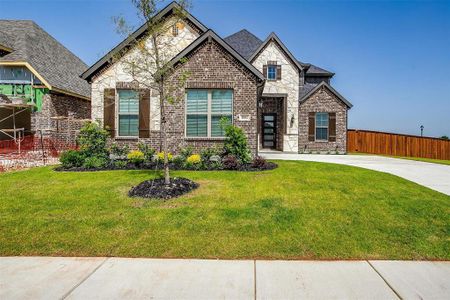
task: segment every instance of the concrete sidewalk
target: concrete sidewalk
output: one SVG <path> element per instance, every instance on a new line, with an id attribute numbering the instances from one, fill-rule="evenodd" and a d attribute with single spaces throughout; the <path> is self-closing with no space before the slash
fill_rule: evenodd
<path id="1" fill-rule="evenodd" d="M 406 179 L 435 190 L 445 194 L 450 195 L 450 165 L 445 165 L 418 161 L 394 158 L 372 155 L 330 155 L 284 153 L 271 151 L 273 152 L 261 152 L 260 155 L 268 159 L 293 160 L 311 161 L 341 164 L 360 167 L 392 174 Z"/>
<path id="2" fill-rule="evenodd" d="M 0 257 L 0 299 L 201 299 L 399 299 L 450 299 L 450 262 L 376 261 L 276 261 L 242 260 L 238 261 L 218 260 L 103 258 Z"/>

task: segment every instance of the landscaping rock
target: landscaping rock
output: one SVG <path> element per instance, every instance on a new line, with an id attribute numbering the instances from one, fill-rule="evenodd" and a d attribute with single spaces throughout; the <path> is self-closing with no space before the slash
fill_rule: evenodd
<path id="1" fill-rule="evenodd" d="M 199 184 L 185 178 L 170 178 L 170 185 L 165 185 L 163 177 L 158 179 L 150 180 L 145 181 L 134 187 L 130 190 L 128 194 L 130 197 L 134 197 L 155 198 L 167 200 L 168 199 L 178 197 L 191 191 L 199 187 Z"/>

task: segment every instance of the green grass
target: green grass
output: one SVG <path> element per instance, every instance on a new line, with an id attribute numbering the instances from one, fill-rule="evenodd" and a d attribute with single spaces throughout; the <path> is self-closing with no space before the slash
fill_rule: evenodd
<path id="1" fill-rule="evenodd" d="M 150 171 L 121 171 L 70 173 L 53 172 L 50 167 L 0 174 L 0 255 L 109 256 L 152 257 L 319 259 L 450 259 L 450 197 L 388 174 L 347 166 L 309 162 L 280 162 L 277 170 L 262 172 L 199 172 L 177 171 L 173 175 L 187 177 L 201 183 L 200 188 L 186 196 L 168 201 L 133 199 L 126 197 L 131 186 L 155 175 Z"/>
<path id="2" fill-rule="evenodd" d="M 383 155 L 378 155 L 380 156 L 390 157 L 395 158 L 411 160 L 426 162 L 440 164 L 446 165 L 450 165 L 450 160 L 443 160 L 426 158 L 412 157 L 397 156 Z M 348 154 L 355 155 L 377 155 L 377 154 L 356 153 L 350 153 Z"/>

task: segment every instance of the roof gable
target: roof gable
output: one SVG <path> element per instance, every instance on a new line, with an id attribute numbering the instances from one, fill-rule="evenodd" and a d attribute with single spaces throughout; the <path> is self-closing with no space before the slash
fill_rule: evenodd
<path id="1" fill-rule="evenodd" d="M 120 43 L 99 60 L 86 70 L 81 76 L 84 79 L 89 81 L 94 75 L 106 65 L 110 62 L 114 55 L 128 49 L 136 39 L 138 39 L 143 36 L 147 32 L 148 28 L 147 24 L 145 23 L 140 27 L 128 37 Z M 173 10 L 180 7 L 176 2 L 172 2 L 164 8 L 153 17 L 157 19 L 165 17 L 171 14 Z M 196 26 L 201 32 L 205 32 L 207 28 L 193 16 L 187 11 L 186 19 Z"/>
<path id="2" fill-rule="evenodd" d="M 90 87 L 87 82 L 79 78 L 79 74 L 87 68 L 87 65 L 34 22 L 26 20 L 0 20 L 0 44 L 9 48 L 0 59 L 0 65 L 22 65 L 31 68 L 43 78 L 48 84 L 49 89 L 64 93 L 82 97 L 89 100 L 90 94 Z"/>
<path id="3" fill-rule="evenodd" d="M 324 87 L 326 88 L 332 93 L 349 108 L 351 108 L 353 105 L 346 99 L 340 94 L 332 87 L 327 83 L 323 81 L 324 82 L 322 82 L 312 89 L 306 94 L 302 97 L 300 99 L 300 103 L 302 103 L 304 102 L 317 91 L 321 88 Z"/>
<path id="4" fill-rule="evenodd" d="M 199 37 L 192 43 L 172 59 L 168 64 L 173 66 L 177 64 L 181 59 L 185 57 L 191 52 L 206 41 L 210 40 L 214 40 L 243 65 L 261 81 L 265 81 L 263 74 L 250 63 L 235 50 L 222 39 L 213 31 L 210 29 Z"/>
<path id="5" fill-rule="evenodd" d="M 272 41 L 278 44 L 283 51 L 292 62 L 298 69 L 299 71 L 303 71 L 303 67 L 300 63 L 292 54 L 282 42 L 274 32 L 272 32 L 266 39 L 258 48 L 252 55 L 249 59 L 250 62 L 253 62 L 259 54 L 261 52 L 262 52 L 265 47 Z"/>
<path id="6" fill-rule="evenodd" d="M 242 30 L 231 35 L 223 39 L 226 42 L 232 47 L 247 60 L 251 57 L 260 46 L 263 42 L 257 37 L 246 29 L 242 29 Z"/>

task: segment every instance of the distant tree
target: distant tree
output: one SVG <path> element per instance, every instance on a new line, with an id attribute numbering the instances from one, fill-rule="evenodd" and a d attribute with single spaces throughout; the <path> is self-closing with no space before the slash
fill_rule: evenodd
<path id="1" fill-rule="evenodd" d="M 440 137 L 440 139 L 449 140 L 449 137 L 445 135 L 444 135 Z"/>

